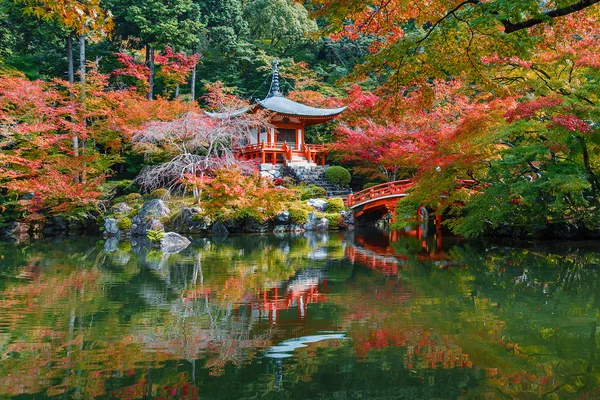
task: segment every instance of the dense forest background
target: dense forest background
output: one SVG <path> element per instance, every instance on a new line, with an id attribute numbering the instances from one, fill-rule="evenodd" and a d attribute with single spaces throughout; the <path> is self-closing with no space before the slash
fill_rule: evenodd
<path id="1" fill-rule="evenodd" d="M 85 0 L 0 0 L 0 183 L 3 220 L 95 210 L 115 193 L 116 180 L 134 178 L 144 168 L 178 158 L 172 138 L 193 142 L 193 137 L 176 136 L 191 123 L 207 138 L 188 155 L 202 158 L 204 172 L 189 174 L 180 184 L 194 176 L 215 176 L 228 146 L 220 141 L 222 152 L 204 148 L 218 130 L 201 116 L 200 107 L 222 110 L 245 106 L 268 93 L 272 60 L 280 59 L 283 90 L 288 97 L 315 106 L 349 106 L 336 123 L 308 131 L 309 141 L 331 143 L 329 162 L 351 168 L 354 190 L 397 179 L 413 179 L 410 196 L 399 204 L 399 215 L 411 216 L 421 205 L 446 218 L 447 227 L 462 235 L 503 234 L 530 236 L 600 234 L 600 106 L 600 33 L 598 0 L 489 0 L 434 0 L 421 5 L 405 0 L 368 1 L 214 0 Z M 235 123 L 227 126 L 229 149 L 234 140 Z M 197 189 L 201 183 L 194 177 L 190 185 Z"/>

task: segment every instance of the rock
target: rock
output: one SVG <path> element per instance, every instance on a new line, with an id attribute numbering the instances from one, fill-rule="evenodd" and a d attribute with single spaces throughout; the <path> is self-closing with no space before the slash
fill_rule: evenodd
<path id="1" fill-rule="evenodd" d="M 278 225 L 277 227 L 276 225 L 273 231 L 274 234 L 281 234 L 285 233 L 288 229 L 288 227 L 284 225 Z"/>
<path id="2" fill-rule="evenodd" d="M 293 224 L 289 226 L 289 231 L 293 233 L 301 233 L 305 231 L 303 225 L 297 225 Z"/>
<path id="3" fill-rule="evenodd" d="M 157 219 L 151 219 L 146 223 L 144 227 L 146 232 L 150 230 L 157 231 L 164 231 L 164 227 L 162 223 Z"/>
<path id="4" fill-rule="evenodd" d="M 327 231 L 329 228 L 329 220 L 326 218 L 323 218 L 319 219 L 315 226 L 315 229 L 322 232 L 323 231 Z"/>
<path id="5" fill-rule="evenodd" d="M 343 219 L 343 221 L 345 225 L 351 225 L 355 224 L 355 220 L 354 213 L 352 210 L 345 210 L 339 212 Z"/>
<path id="6" fill-rule="evenodd" d="M 152 219 L 161 220 L 159 219 L 170 214 L 170 209 L 166 205 L 163 200 L 157 199 L 153 199 L 143 204 L 143 205 L 136 215 L 132 219 L 132 225 L 130 229 L 131 234 L 142 236 L 146 234 L 146 222 Z"/>
<path id="7" fill-rule="evenodd" d="M 30 227 L 29 224 L 13 221 L 4 231 L 1 236 L 5 236 L 9 241 L 14 242 L 19 242 L 28 240 L 30 237 L 28 232 Z"/>
<path id="8" fill-rule="evenodd" d="M 166 232 L 160 242 L 160 248 L 162 252 L 167 253 L 175 253 L 180 251 L 188 247 L 191 242 L 186 238 L 174 232 Z"/>
<path id="9" fill-rule="evenodd" d="M 83 223 L 81 221 L 77 220 L 73 220 L 68 222 L 68 234 L 71 236 L 76 236 L 81 235 L 84 231 Z"/>
<path id="10" fill-rule="evenodd" d="M 272 175 L 267 171 L 261 171 L 260 174 L 261 177 L 266 178 L 272 178 Z"/>
<path id="11" fill-rule="evenodd" d="M 227 229 L 230 233 L 235 233 L 244 232 L 245 226 L 245 221 L 242 219 L 230 219 L 224 221 L 223 224 Z"/>
<path id="12" fill-rule="evenodd" d="M 306 231 L 311 231 L 315 229 L 317 224 L 317 220 L 316 216 L 314 212 L 310 212 L 308 217 L 308 221 L 303 225 L 303 229 Z"/>
<path id="13" fill-rule="evenodd" d="M 324 212 L 326 209 L 327 203 L 325 200 L 321 199 L 308 199 L 307 204 L 311 206 L 317 211 Z"/>
<path id="14" fill-rule="evenodd" d="M 228 229 L 220 222 L 218 221 L 214 223 L 212 227 L 212 231 L 213 235 L 218 236 L 227 236 L 229 233 Z"/>
<path id="15" fill-rule="evenodd" d="M 105 220 L 104 226 L 105 230 L 104 232 L 104 236 L 109 237 L 119 236 L 120 231 L 117 225 L 117 220 L 113 218 L 109 218 Z"/>
<path id="16" fill-rule="evenodd" d="M 104 251 L 107 252 L 112 252 L 116 250 L 117 248 L 118 242 L 118 238 L 114 237 L 110 237 L 105 241 L 104 246 Z"/>
<path id="17" fill-rule="evenodd" d="M 281 178 L 282 176 L 281 172 L 278 170 L 275 170 L 271 171 L 271 176 L 274 178 Z"/>
<path id="18" fill-rule="evenodd" d="M 181 209 L 168 225 L 169 229 L 181 233 L 199 233 L 208 231 L 210 227 L 210 221 L 208 217 L 198 218 L 197 215 L 202 212 L 202 209 L 198 207 L 193 207 L 189 208 L 185 208 Z"/>
<path id="19" fill-rule="evenodd" d="M 270 231 L 271 227 L 270 226 L 269 221 L 260 221 L 253 218 L 248 218 L 246 222 L 246 226 L 245 230 L 246 232 L 255 233 L 264 233 Z"/>
<path id="20" fill-rule="evenodd" d="M 277 214 L 274 218 L 274 223 L 277 225 L 285 225 L 289 224 L 290 220 L 290 215 L 289 211 L 284 211 L 282 212 Z"/>
<path id="21" fill-rule="evenodd" d="M 118 213 L 123 214 L 127 214 L 133 209 L 129 205 L 124 202 L 122 202 L 113 206 L 112 209 L 113 213 L 117 214 Z"/>
<path id="22" fill-rule="evenodd" d="M 262 163 L 264 164 L 260 164 L 260 170 L 261 172 L 266 171 L 271 171 L 275 169 L 277 167 L 270 163 Z"/>

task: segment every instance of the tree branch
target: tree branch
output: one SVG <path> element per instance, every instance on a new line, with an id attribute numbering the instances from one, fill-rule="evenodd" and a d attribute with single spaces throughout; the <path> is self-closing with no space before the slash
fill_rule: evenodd
<path id="1" fill-rule="evenodd" d="M 571 14 L 572 13 L 580 11 L 597 3 L 600 2 L 600 0 L 582 0 L 569 6 L 546 12 L 543 14 L 549 18 L 555 18 Z M 506 20 L 501 21 L 505 29 L 505 33 L 512 33 L 524 29 L 526 29 L 545 22 L 545 20 L 540 18 L 529 18 L 531 19 L 516 23 L 511 23 L 510 21 Z"/>

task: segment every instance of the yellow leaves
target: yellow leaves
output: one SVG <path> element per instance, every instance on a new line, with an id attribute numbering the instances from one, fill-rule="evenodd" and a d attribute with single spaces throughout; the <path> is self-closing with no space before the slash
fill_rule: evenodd
<path id="1" fill-rule="evenodd" d="M 15 0 L 15 2 L 24 4 L 23 13 L 26 15 L 33 15 L 40 19 L 51 20 L 55 20 L 80 34 L 90 31 L 96 31 L 106 33 L 111 32 L 114 26 L 111 13 L 102 9 L 99 0 L 92 0 L 84 2 L 73 0 Z"/>

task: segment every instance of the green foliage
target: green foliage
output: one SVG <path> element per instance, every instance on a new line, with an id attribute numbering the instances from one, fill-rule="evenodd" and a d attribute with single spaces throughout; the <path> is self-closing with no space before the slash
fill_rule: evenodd
<path id="1" fill-rule="evenodd" d="M 342 223 L 343 223 L 343 219 L 341 215 L 339 213 L 335 212 L 328 212 L 324 214 L 324 216 L 329 222 L 329 229 L 331 229 L 335 230 L 339 229 Z"/>
<path id="2" fill-rule="evenodd" d="M 349 171 L 345 168 L 340 166 L 332 166 L 325 171 L 325 177 L 328 182 L 342 187 L 348 187 L 351 180 L 351 176 Z"/>
<path id="3" fill-rule="evenodd" d="M 131 193 L 124 197 L 124 201 L 129 205 L 135 205 L 141 202 L 142 200 L 143 199 L 141 194 L 137 193 Z"/>
<path id="4" fill-rule="evenodd" d="M 117 222 L 117 227 L 122 231 L 128 231 L 130 228 L 132 224 L 132 222 L 130 218 L 126 217 L 124 217 Z"/>
<path id="5" fill-rule="evenodd" d="M 301 193 L 301 200 L 305 200 L 317 198 L 324 198 L 327 196 L 327 192 L 325 188 L 312 184 L 306 186 L 299 186 Z"/>
<path id="6" fill-rule="evenodd" d="M 329 213 L 336 213 L 345 209 L 345 207 L 343 199 L 339 198 L 332 198 L 328 200 L 327 201 L 326 211 Z"/>
<path id="7" fill-rule="evenodd" d="M 148 230 L 146 234 L 148 239 L 153 243 L 160 243 L 160 242 L 164 236 L 164 231 L 160 230 Z"/>
<path id="8" fill-rule="evenodd" d="M 292 207 L 288 210 L 290 214 L 290 222 L 293 224 L 297 225 L 301 225 L 307 222 L 308 221 L 309 213 L 306 209 L 301 208 L 297 207 Z"/>
<path id="9" fill-rule="evenodd" d="M 170 198 L 170 193 L 168 189 L 163 188 L 159 188 L 152 191 L 148 196 L 149 199 L 162 199 L 164 200 Z"/>

